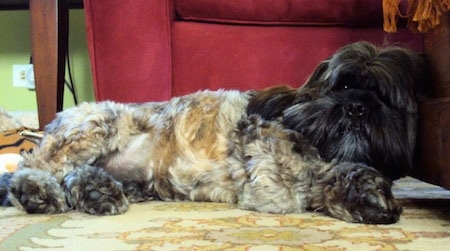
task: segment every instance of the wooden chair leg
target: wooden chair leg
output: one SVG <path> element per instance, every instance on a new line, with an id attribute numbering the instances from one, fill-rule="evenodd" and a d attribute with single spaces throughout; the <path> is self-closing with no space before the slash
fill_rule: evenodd
<path id="1" fill-rule="evenodd" d="M 66 1 L 62 0 L 29 0 L 30 16 L 30 24 L 33 62 L 34 66 L 36 92 L 38 108 L 39 123 L 40 129 L 44 129 L 45 125 L 55 118 L 55 113 L 62 110 L 65 72 L 65 56 L 67 51 L 68 29 L 68 10 Z"/>

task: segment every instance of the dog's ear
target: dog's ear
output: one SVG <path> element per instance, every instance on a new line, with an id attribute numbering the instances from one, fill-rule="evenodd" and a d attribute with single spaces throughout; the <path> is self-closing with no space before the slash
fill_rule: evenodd
<path id="1" fill-rule="evenodd" d="M 275 86 L 277 87 L 272 87 L 258 91 L 252 96 L 247 107 L 247 115 L 256 114 L 261 116 L 262 118 L 270 120 L 282 115 L 284 110 L 289 107 L 293 105 L 296 101 L 297 97 L 297 90 L 287 86 Z"/>
<path id="2" fill-rule="evenodd" d="M 288 86 L 280 86 L 272 87 L 256 92 L 251 98 L 247 107 L 247 115 L 256 114 L 261 116 L 262 118 L 270 120 L 282 116 L 284 111 L 288 108 L 296 104 L 308 101 L 318 94 L 314 93 L 321 88 L 317 88 L 320 82 L 325 80 L 324 75 L 328 68 L 328 60 L 321 62 L 308 79 L 304 85 L 299 89 L 294 89 Z"/>
<path id="3" fill-rule="evenodd" d="M 318 89 L 318 86 L 317 85 L 321 82 L 326 80 L 326 78 L 325 74 L 329 67 L 329 60 L 324 60 L 326 61 L 323 61 L 318 65 L 314 71 L 309 77 L 305 83 L 304 85 L 306 88 L 317 89 Z"/>
<path id="4" fill-rule="evenodd" d="M 301 100 L 309 101 L 307 100 L 315 99 L 319 96 L 323 95 L 325 91 L 328 91 L 331 86 L 325 83 L 324 83 L 328 78 L 327 74 L 329 74 L 329 59 L 323 61 L 317 66 L 313 72 L 306 81 L 302 88 L 299 89 L 297 94 Z"/>
<path id="5" fill-rule="evenodd" d="M 409 60 L 409 64 L 404 63 L 401 65 L 407 65 L 408 72 L 408 76 L 411 76 L 411 81 L 413 85 L 417 99 L 421 101 L 426 100 L 432 95 L 432 91 L 429 84 L 431 80 L 431 76 L 430 72 L 429 63 L 427 56 L 423 53 L 416 53 L 409 51 L 409 55 L 408 55 L 411 60 Z"/>

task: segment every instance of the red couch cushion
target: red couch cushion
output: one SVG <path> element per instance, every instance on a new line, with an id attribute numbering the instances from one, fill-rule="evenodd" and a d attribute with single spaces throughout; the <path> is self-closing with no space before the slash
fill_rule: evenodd
<path id="1" fill-rule="evenodd" d="M 382 0 L 344 0 L 270 0 L 174 0 L 177 17 L 181 20 L 217 22 L 224 23 L 256 24 L 271 25 L 281 24 L 304 25 L 329 25 L 378 26 L 382 25 Z"/>

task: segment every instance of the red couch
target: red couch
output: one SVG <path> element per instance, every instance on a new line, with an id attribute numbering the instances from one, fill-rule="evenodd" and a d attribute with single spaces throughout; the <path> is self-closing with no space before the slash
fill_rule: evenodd
<path id="1" fill-rule="evenodd" d="M 203 89 L 233 88 L 243 90 L 258 89 L 277 84 L 287 84 L 299 88 L 320 61 L 324 60 L 342 45 L 360 40 L 365 40 L 380 45 L 399 44 L 417 51 L 424 51 L 423 35 L 411 32 L 400 23 L 397 33 L 389 34 L 383 31 L 382 0 L 181 0 L 84 0 L 86 16 L 88 43 L 94 80 L 96 100 L 113 100 L 123 102 L 138 102 L 166 100 L 173 96 L 180 95 Z M 450 144 L 438 145 L 434 142 L 443 142 L 449 123 L 435 118 L 436 104 L 431 102 L 422 106 L 421 113 L 432 119 L 423 120 L 419 126 L 418 176 L 428 181 L 450 188 L 449 156 L 444 150 Z M 442 128 L 429 138 L 429 130 L 434 128 Z M 450 110 L 448 101 L 443 108 Z M 407 1 L 403 0 L 403 9 Z M 432 158 L 429 153 L 437 156 Z"/>
<path id="2" fill-rule="evenodd" d="M 404 28 L 393 34 L 382 32 L 383 20 L 381 0 L 276 0 L 135 0 L 131 1 L 115 0 L 84 0 L 87 17 L 88 40 L 95 87 L 95 96 L 99 101 L 108 99 L 125 102 L 139 102 L 153 100 L 165 100 L 173 96 L 189 93 L 201 89 L 233 88 L 242 90 L 257 89 L 281 83 L 297 87 L 301 85 L 319 62 L 327 58 L 338 48 L 345 44 L 360 40 L 366 40 L 379 45 L 399 43 L 419 51 L 423 50 L 422 35 L 413 34 Z"/>

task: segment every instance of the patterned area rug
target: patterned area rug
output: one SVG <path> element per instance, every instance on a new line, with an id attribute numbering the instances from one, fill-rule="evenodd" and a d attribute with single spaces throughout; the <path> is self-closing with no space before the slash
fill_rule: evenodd
<path id="1" fill-rule="evenodd" d="M 390 225 L 370 225 L 346 223 L 317 213 L 278 215 L 240 210 L 233 205 L 213 203 L 169 202 L 147 202 L 133 205 L 126 214 L 115 216 L 93 216 L 76 212 L 53 215 L 28 215 L 15 208 L 0 208 L 0 250 L 94 250 L 133 250 L 366 250 L 447 250 L 450 243 L 450 192 L 435 187 L 420 185 L 415 192 L 430 191 L 438 192 L 441 198 L 427 199 L 401 198 L 404 209 L 400 222 Z M 410 185 L 416 182 L 411 179 L 396 187 L 397 192 L 404 193 L 404 184 Z M 409 186 L 406 190 L 413 188 Z"/>

